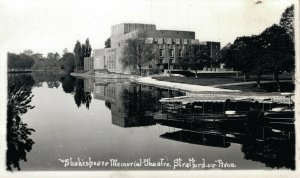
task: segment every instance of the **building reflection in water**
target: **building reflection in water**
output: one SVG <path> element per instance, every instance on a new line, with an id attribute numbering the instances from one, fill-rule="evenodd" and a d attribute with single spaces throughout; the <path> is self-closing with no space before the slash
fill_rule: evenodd
<path id="1" fill-rule="evenodd" d="M 227 101 L 219 107 L 216 103 L 199 103 L 192 107 L 188 105 L 184 108 L 176 108 L 176 105 L 167 105 L 162 107 L 159 99 L 185 95 L 180 92 L 135 84 L 123 80 L 113 79 L 110 80 L 84 80 L 84 92 L 92 92 L 94 95 L 94 99 L 105 101 L 105 106 L 111 110 L 112 120 L 112 124 L 122 127 L 135 127 L 159 124 L 177 129 L 177 131 L 164 133 L 159 137 L 187 143 L 215 147 L 221 147 L 226 148 L 231 146 L 231 144 L 241 144 L 241 150 L 244 154 L 244 159 L 249 160 L 263 162 L 267 167 L 276 168 L 280 168 L 285 167 L 289 169 L 295 169 L 295 131 L 293 123 L 276 124 L 260 122 L 254 117 L 258 117 L 259 111 L 263 108 L 276 106 L 276 104 L 242 103 L 227 103 Z M 225 121 L 231 118 L 223 118 L 224 109 L 228 110 L 233 109 L 239 111 L 241 117 L 237 118 L 233 118 L 230 122 Z M 198 121 L 194 122 L 198 111 L 203 114 L 198 119 Z M 250 110 L 255 112 L 249 113 Z"/>
<path id="2" fill-rule="evenodd" d="M 22 120 L 21 115 L 26 113 L 29 110 L 34 108 L 34 106 L 30 105 L 31 99 L 32 101 L 33 96 L 31 91 L 32 87 L 35 83 L 30 75 L 9 75 L 8 80 L 8 89 L 7 112 L 7 143 L 6 162 L 7 170 L 11 171 L 15 168 L 21 170 L 19 162 L 22 160 L 27 162 L 26 156 L 27 152 L 30 152 L 34 143 L 30 136 L 36 130 L 29 128 L 27 124 Z"/>
<path id="3" fill-rule="evenodd" d="M 93 92 L 94 97 L 92 98 L 105 101 L 105 106 L 111 110 L 112 120 L 112 124 L 122 127 L 134 127 L 154 125 L 155 123 L 153 119 L 154 114 L 158 111 L 160 106 L 159 101 L 162 97 L 167 97 L 180 96 L 184 93 L 174 91 L 164 90 L 152 87 L 145 86 L 138 84 L 133 84 L 126 80 L 122 79 L 112 79 L 100 80 L 84 79 L 84 92 Z"/>

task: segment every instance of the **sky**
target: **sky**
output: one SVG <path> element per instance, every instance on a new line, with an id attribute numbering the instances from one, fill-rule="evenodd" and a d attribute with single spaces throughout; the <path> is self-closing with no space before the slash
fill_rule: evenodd
<path id="1" fill-rule="evenodd" d="M 196 31 L 196 39 L 203 41 L 220 41 L 222 46 L 234 41 L 236 37 L 262 33 L 261 32 L 266 28 L 275 23 L 279 23 L 280 17 L 283 11 L 294 2 L 291 0 L 107 0 L 103 1 L 97 0 L 28 0 L 24 1 L 8 0 L 0 0 L 0 47 L 8 52 L 20 53 L 26 49 L 30 49 L 37 53 L 41 53 L 45 55 L 50 52 L 57 52 L 61 54 L 65 48 L 72 52 L 77 40 L 84 42 L 86 38 L 89 38 L 92 48 L 103 48 L 105 40 L 110 36 L 111 26 L 120 23 L 145 23 L 156 24 L 156 29 Z"/>

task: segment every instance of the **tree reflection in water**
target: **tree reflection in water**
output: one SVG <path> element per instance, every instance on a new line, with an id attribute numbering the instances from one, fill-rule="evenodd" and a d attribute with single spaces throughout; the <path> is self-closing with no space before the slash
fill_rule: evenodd
<path id="1" fill-rule="evenodd" d="M 21 115 L 25 113 L 29 110 L 35 108 L 30 103 L 33 97 L 31 90 L 32 86 L 34 82 L 31 76 L 25 75 L 24 76 L 20 75 L 21 76 L 13 76 L 8 78 L 8 92 L 7 115 L 7 147 L 6 160 L 7 170 L 13 170 L 13 168 L 21 169 L 19 162 L 21 160 L 27 161 L 26 158 L 26 153 L 31 151 L 34 141 L 29 137 L 35 130 L 31 128 L 28 128 L 28 125 L 22 121 Z"/>
<path id="2" fill-rule="evenodd" d="M 84 80 L 82 79 L 76 79 L 75 86 L 75 92 L 74 99 L 77 106 L 79 107 L 82 105 L 80 104 L 85 104 L 85 105 L 88 110 L 92 99 L 91 92 L 88 92 L 84 91 Z"/>
<path id="3" fill-rule="evenodd" d="M 64 75 L 64 73 L 58 72 L 53 72 L 49 71 L 45 72 L 35 72 L 37 71 L 33 72 L 32 71 L 31 75 L 33 78 L 35 82 L 35 85 L 41 87 L 44 82 L 47 84 L 48 88 L 57 88 L 61 85 L 60 84 L 59 80 L 62 75 Z"/>
<path id="4" fill-rule="evenodd" d="M 267 167 L 280 169 L 278 168 L 285 167 L 294 170 L 295 168 L 295 145 L 294 124 L 291 128 L 279 130 L 275 130 L 269 127 L 261 128 L 263 127 L 256 126 L 255 129 L 249 129 L 247 136 L 245 140 L 242 144 L 241 150 L 244 154 L 244 159 L 248 160 L 257 161 L 264 163 Z"/>
<path id="5" fill-rule="evenodd" d="M 67 93 L 73 93 L 74 91 L 75 86 L 76 82 L 75 84 L 76 80 L 75 77 L 71 76 L 67 74 L 61 77 L 61 79 L 62 87 L 64 92 Z"/>
<path id="6" fill-rule="evenodd" d="M 241 150 L 244 155 L 244 159 L 263 163 L 267 167 L 279 169 L 283 167 L 294 170 L 295 168 L 295 131 L 294 124 L 288 125 L 282 125 L 272 126 L 256 123 L 229 123 L 211 123 L 207 122 L 195 123 L 181 122 L 169 120 L 163 120 L 156 123 L 174 128 L 181 129 L 173 132 L 167 132 L 161 135 L 161 138 L 173 140 L 187 143 L 210 146 L 213 147 L 228 147 L 232 143 L 236 143 L 241 145 Z"/>

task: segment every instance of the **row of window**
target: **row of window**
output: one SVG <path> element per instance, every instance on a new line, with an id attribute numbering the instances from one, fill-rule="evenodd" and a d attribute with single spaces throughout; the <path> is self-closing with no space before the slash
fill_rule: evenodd
<path id="1" fill-rule="evenodd" d="M 199 43 L 199 40 L 193 39 L 188 39 L 172 38 L 148 38 L 147 40 L 150 44 L 150 42 L 156 44 L 183 44 L 187 45 L 188 44 L 192 44 Z"/>
<path id="2" fill-rule="evenodd" d="M 168 49 L 168 53 L 170 57 L 174 57 L 174 50 L 172 49 Z M 160 49 L 159 51 L 159 55 L 160 57 L 164 57 L 164 49 Z M 178 56 L 181 57 L 183 56 L 183 50 L 182 49 L 178 49 Z"/>
<path id="3" fill-rule="evenodd" d="M 116 55 L 114 54 L 115 55 L 107 56 L 107 62 L 110 63 L 114 63 L 115 59 L 116 59 Z"/>
<path id="4" fill-rule="evenodd" d="M 107 69 L 115 69 L 115 64 L 111 63 L 110 64 L 109 63 L 107 67 L 109 68 Z"/>
<path id="5" fill-rule="evenodd" d="M 169 59 L 169 63 L 171 64 L 176 62 L 175 61 L 174 59 Z M 163 59 L 159 59 L 159 63 L 162 64 L 163 64 Z"/>

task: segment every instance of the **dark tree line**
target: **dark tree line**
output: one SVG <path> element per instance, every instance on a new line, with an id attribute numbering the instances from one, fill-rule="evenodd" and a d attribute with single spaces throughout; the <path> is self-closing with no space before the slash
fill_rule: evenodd
<path id="1" fill-rule="evenodd" d="M 20 70 L 31 69 L 35 61 L 34 60 L 32 57 L 26 54 L 22 53 L 20 54 L 8 53 L 8 68 L 12 70 Z"/>
<path id="2" fill-rule="evenodd" d="M 261 34 L 249 36 L 239 37 L 231 44 L 226 45 L 222 50 L 222 62 L 225 63 L 225 66 L 240 71 L 244 74 L 244 80 L 246 80 L 248 74 L 253 74 L 257 76 L 257 86 L 260 87 L 260 76 L 263 74 L 268 74 L 272 73 L 277 84 L 278 90 L 280 92 L 279 74 L 286 71 L 289 72 L 294 72 L 294 63 L 295 53 L 294 49 L 293 10 L 293 6 L 291 6 L 283 13 L 280 21 L 280 25 L 275 24 L 268 28 L 264 30 Z"/>
<path id="3" fill-rule="evenodd" d="M 68 72 L 73 71 L 75 67 L 75 59 L 74 54 L 70 53 L 69 54 L 66 50 L 62 57 L 57 53 L 48 53 L 46 58 L 42 54 L 36 53 L 34 53 L 30 50 L 25 50 L 25 51 L 19 54 L 12 53 L 8 53 L 8 69 L 11 70 L 24 70 L 28 69 L 37 71 L 40 70 L 59 70 L 64 69 Z"/>
<path id="4" fill-rule="evenodd" d="M 72 72 L 76 67 L 78 70 L 82 70 L 84 66 L 84 57 L 90 57 L 91 55 L 92 49 L 88 38 L 84 44 L 80 44 L 78 40 L 74 49 L 74 53 L 70 53 L 66 48 L 62 56 L 57 53 L 48 53 L 46 57 L 39 53 L 35 53 L 30 50 L 25 50 L 19 54 L 12 53 L 8 53 L 8 69 L 11 70 L 64 70 L 68 73 Z"/>

